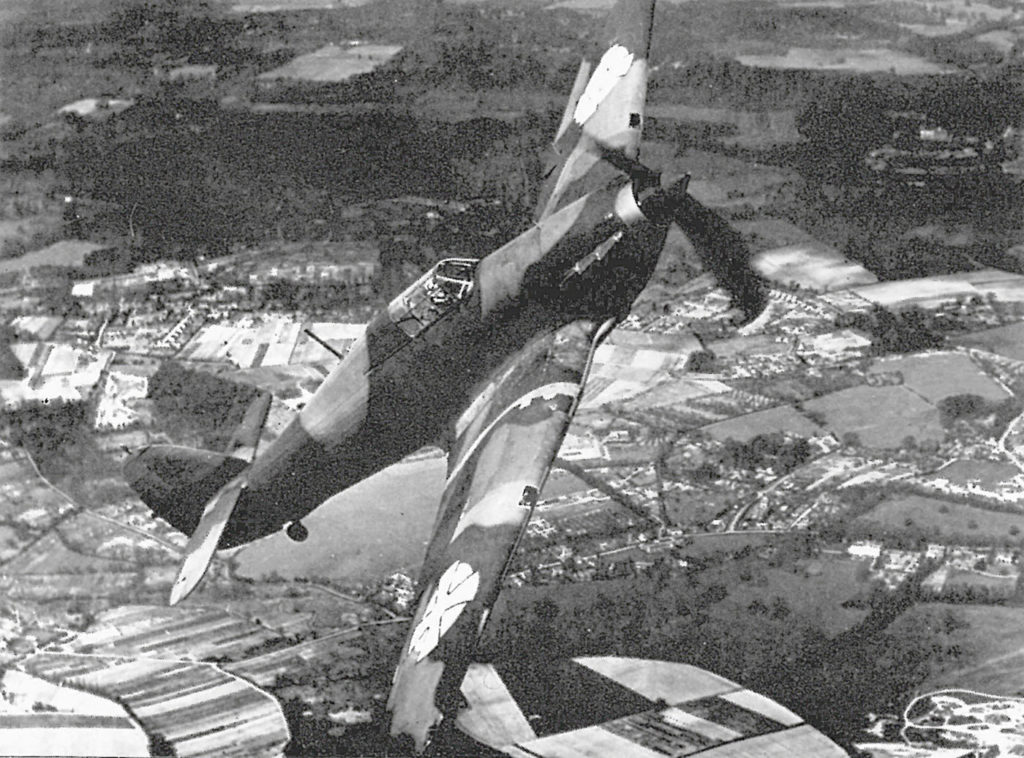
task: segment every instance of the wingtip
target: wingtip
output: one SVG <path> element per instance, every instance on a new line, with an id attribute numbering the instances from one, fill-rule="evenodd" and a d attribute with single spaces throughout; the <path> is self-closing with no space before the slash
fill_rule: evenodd
<path id="1" fill-rule="evenodd" d="M 195 588 L 197 582 L 193 581 L 189 581 L 189 577 L 184 572 L 186 567 L 183 568 L 172 587 L 168 602 L 169 606 L 174 606 L 189 596 Z"/>

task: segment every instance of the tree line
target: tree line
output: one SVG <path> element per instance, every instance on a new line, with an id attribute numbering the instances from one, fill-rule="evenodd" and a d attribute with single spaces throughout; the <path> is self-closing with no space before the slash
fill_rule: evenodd
<path id="1" fill-rule="evenodd" d="M 148 399 L 153 400 L 159 423 L 174 439 L 186 434 L 198 436 L 203 447 L 221 450 L 227 444 L 250 404 L 259 393 L 256 388 L 222 378 L 210 373 L 185 367 L 174 361 L 165 361 L 149 381 Z"/>

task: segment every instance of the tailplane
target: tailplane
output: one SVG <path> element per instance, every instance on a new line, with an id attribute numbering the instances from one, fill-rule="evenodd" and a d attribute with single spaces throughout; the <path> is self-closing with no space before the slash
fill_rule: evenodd
<path id="1" fill-rule="evenodd" d="M 126 480 L 149 508 L 179 531 L 190 536 L 196 531 L 207 503 L 227 484 L 247 468 L 249 462 L 224 453 L 171 445 L 153 445 L 134 452 L 125 462 L 123 472 Z"/>
<path id="2" fill-rule="evenodd" d="M 262 392 L 250 405 L 242 421 L 232 437 L 224 453 L 172 445 L 149 446 L 131 454 L 124 465 L 124 476 L 129 484 L 153 512 L 190 538 L 185 548 L 183 564 L 173 588 L 170 601 L 172 605 L 187 596 L 200 582 L 218 546 L 245 487 L 244 473 L 255 456 L 272 397 Z"/>
<path id="3" fill-rule="evenodd" d="M 270 393 L 261 392 L 251 403 L 223 453 L 174 445 L 152 445 L 133 452 L 124 463 L 123 472 L 127 482 L 153 512 L 189 537 L 196 531 L 207 503 L 229 482 L 244 471 L 255 456 L 272 400 Z"/>

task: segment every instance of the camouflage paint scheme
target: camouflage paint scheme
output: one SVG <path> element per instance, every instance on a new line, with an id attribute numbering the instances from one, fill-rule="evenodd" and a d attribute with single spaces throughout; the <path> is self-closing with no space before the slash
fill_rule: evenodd
<path id="1" fill-rule="evenodd" d="M 378 314 L 285 432 L 250 462 L 246 457 L 158 444 L 136 452 L 125 465 L 126 478 L 155 512 L 194 537 L 186 551 L 200 565 L 187 585 L 171 594 L 178 601 L 197 583 L 214 548 L 228 548 L 268 535 L 302 518 L 333 495 L 430 443 L 448 450 L 448 477 L 421 575 L 419 604 L 389 698 L 392 735 L 410 741 L 417 752 L 426 749 L 438 725 L 454 723 L 459 687 L 507 567 L 574 412 L 594 349 L 646 286 L 660 255 L 671 218 L 662 211 L 665 198 L 649 184 L 625 175 L 615 156 L 636 161 L 642 130 L 653 0 L 620 0 L 610 17 L 608 42 L 596 66 L 583 64 L 554 144 L 551 167 L 532 228 L 480 261 L 444 260 Z"/>

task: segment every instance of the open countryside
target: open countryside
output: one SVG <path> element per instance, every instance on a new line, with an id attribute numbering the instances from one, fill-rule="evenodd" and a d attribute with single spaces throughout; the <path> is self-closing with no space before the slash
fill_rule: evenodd
<path id="1" fill-rule="evenodd" d="M 383 751 L 382 707 L 405 634 L 447 464 L 429 449 L 328 502 L 304 521 L 311 535 L 299 546 L 282 533 L 219 557 L 193 599 L 165 607 L 186 537 L 148 510 L 124 482 L 119 464 L 130 449 L 167 443 L 223 450 L 256 388 L 275 395 L 262 446 L 292 420 L 378 309 L 441 257 L 485 255 L 528 226 L 548 145 L 583 53 L 597 38 L 609 0 L 534 5 L 441 3 L 436 27 L 401 4 L 303 0 L 163 4 L 16 0 L 3 6 L 0 230 L 0 674 L 0 731 L 45 723 L 64 740 L 94 714 L 78 686 L 95 687 L 104 710 L 88 741 L 112 752 L 369 755 Z M 482 642 L 487 665 L 536 686 L 571 660 L 657 659 L 691 685 L 755 691 L 742 707 L 782 723 L 782 710 L 846 748 L 880 742 L 879 755 L 899 754 L 915 698 L 958 687 L 995 696 L 989 717 L 1024 688 L 1020 523 L 1024 518 L 1024 283 L 1020 223 L 1024 98 L 1018 73 L 1024 33 L 1017 8 L 956 1 L 881 3 L 659 2 L 642 159 L 671 177 L 692 173 L 692 195 L 722 214 L 758 254 L 756 266 L 773 284 L 766 313 L 740 330 L 728 317 L 729 301 L 683 235 L 674 230 L 650 287 L 598 351 L 582 403 L 511 565 Z M 654 743 L 686 722 L 742 734 L 773 725 L 720 701 L 625 716 L 616 728 L 642 730 Z M 932 702 L 931 717 L 970 716 L 971 698 Z M 544 721 L 574 695 L 537 686 Z M 961 751 L 1009 748 L 958 730 Z M 931 755 L 945 746 L 923 730 L 913 745 Z"/>

